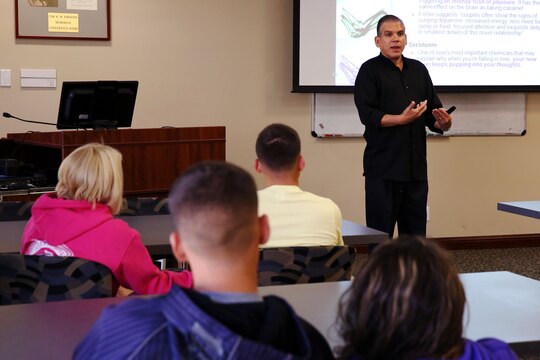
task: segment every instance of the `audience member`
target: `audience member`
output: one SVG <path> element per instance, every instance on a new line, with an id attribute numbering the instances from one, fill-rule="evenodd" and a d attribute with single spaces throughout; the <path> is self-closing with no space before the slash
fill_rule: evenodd
<path id="1" fill-rule="evenodd" d="M 517 358 L 508 345 L 497 339 L 489 338 L 473 341 L 463 338 L 463 313 L 466 300 L 464 290 L 450 255 L 434 242 L 418 237 L 402 236 L 378 246 L 356 276 L 351 287 L 341 300 L 338 328 L 345 345 L 339 351 L 340 359 L 379 360 L 419 359 L 502 360 Z"/>
<path id="2" fill-rule="evenodd" d="M 130 227 L 123 221 L 112 217 L 121 209 L 123 197 L 122 155 L 116 149 L 102 144 L 91 143 L 78 148 L 63 160 L 59 168 L 56 194 L 46 194 L 37 199 L 32 208 L 32 216 L 25 228 L 22 238 L 21 254 L 33 255 L 70 256 L 94 261 L 107 266 L 112 272 L 116 281 L 114 292 L 118 290 L 118 284 L 139 294 L 151 294 L 168 293 L 173 283 L 186 287 L 192 287 L 192 279 L 190 271 L 178 272 L 161 271 L 154 264 L 148 252 L 142 243 L 138 232 Z"/>
<path id="3" fill-rule="evenodd" d="M 260 297 L 257 293 L 257 269 L 259 246 L 267 241 L 269 229 L 266 215 L 258 217 L 256 187 L 252 177 L 239 167 L 223 162 L 206 162 L 195 165 L 185 172 L 173 187 L 169 196 L 169 207 L 177 230 L 170 235 L 171 250 L 179 261 L 188 261 L 193 271 L 194 290 L 174 287 L 168 295 L 142 299 L 131 299 L 119 305 L 106 309 L 90 332 L 76 350 L 75 359 L 125 358 L 138 359 L 332 359 L 333 355 L 326 341 L 316 329 L 297 316 L 292 308 L 281 298 L 274 296 Z"/>
<path id="4" fill-rule="evenodd" d="M 268 215 L 271 232 L 267 247 L 306 246 L 320 246 L 343 245 L 341 230 L 342 217 L 339 207 L 331 200 L 302 190 L 299 186 L 299 177 L 306 164 L 301 152 L 301 143 L 297 132 L 292 128 L 283 124 L 271 124 L 261 131 L 256 142 L 256 152 L 255 169 L 264 176 L 266 187 L 258 192 L 259 202 L 259 213 Z"/>

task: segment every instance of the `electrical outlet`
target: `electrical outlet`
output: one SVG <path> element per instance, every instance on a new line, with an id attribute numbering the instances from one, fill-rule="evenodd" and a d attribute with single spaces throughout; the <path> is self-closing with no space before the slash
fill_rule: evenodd
<path id="1" fill-rule="evenodd" d="M 11 69 L 0 69 L 0 86 L 3 87 L 11 87 Z"/>
<path id="2" fill-rule="evenodd" d="M 426 212 L 427 216 L 426 219 L 429 223 L 430 219 L 430 208 L 428 205 L 426 208 Z"/>

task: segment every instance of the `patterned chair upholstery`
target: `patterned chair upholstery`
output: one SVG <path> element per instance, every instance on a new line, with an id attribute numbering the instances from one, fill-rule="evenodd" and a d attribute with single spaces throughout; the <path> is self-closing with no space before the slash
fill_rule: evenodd
<path id="1" fill-rule="evenodd" d="M 112 287 L 113 277 L 111 272 L 106 266 L 92 261 L 71 257 L 41 256 L 34 256 L 14 254 L 0 254 L 0 305 L 80 299 L 108 297 L 112 296 Z"/>
<path id="2" fill-rule="evenodd" d="M 168 198 L 142 197 L 135 197 L 133 198 L 123 198 L 123 205 L 120 211 L 119 216 L 126 216 L 149 215 L 158 215 L 169 214 L 168 205 Z"/>
<path id="3" fill-rule="evenodd" d="M 345 246 L 315 246 L 313 247 L 292 247 L 270 248 L 262 248 L 259 253 L 258 282 L 258 286 L 278 285 L 321 282 L 351 280 L 352 268 L 356 255 L 356 251 L 353 247 Z"/>

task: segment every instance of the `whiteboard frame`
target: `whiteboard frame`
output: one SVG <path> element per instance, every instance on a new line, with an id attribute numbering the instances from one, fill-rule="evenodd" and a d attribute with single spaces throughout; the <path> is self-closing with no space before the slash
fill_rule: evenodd
<path id="1" fill-rule="evenodd" d="M 453 125 L 451 130 L 442 135 L 430 132 L 429 135 L 450 137 L 451 136 L 521 136 L 526 134 L 526 93 L 518 92 L 514 93 L 446 93 L 438 94 L 445 107 L 456 106 L 456 111 L 452 114 L 453 120 Z M 312 136 L 320 138 L 351 137 L 363 137 L 364 127 L 361 123 L 354 102 L 353 93 L 313 93 L 312 100 Z"/>

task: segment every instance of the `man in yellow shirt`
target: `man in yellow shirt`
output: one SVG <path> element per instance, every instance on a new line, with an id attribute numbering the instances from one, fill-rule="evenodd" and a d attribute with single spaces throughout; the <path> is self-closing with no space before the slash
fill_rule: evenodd
<path id="1" fill-rule="evenodd" d="M 265 214 L 269 217 L 270 231 L 270 239 L 263 247 L 310 246 L 320 246 L 343 245 L 341 230 L 342 215 L 339 208 L 332 200 L 301 190 L 299 186 L 299 177 L 306 164 L 300 151 L 301 147 L 300 139 L 297 132 L 292 128 L 283 124 L 271 124 L 261 131 L 256 142 L 256 152 L 255 169 L 264 176 L 266 188 L 258 191 L 259 203 L 259 215 Z"/>

